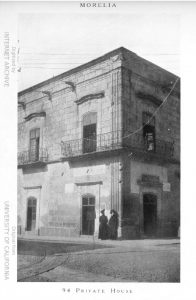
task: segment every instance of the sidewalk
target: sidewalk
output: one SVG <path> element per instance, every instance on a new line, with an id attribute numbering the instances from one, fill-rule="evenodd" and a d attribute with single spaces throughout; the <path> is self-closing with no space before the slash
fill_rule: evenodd
<path id="1" fill-rule="evenodd" d="M 26 236 L 18 236 L 18 240 L 34 241 L 38 241 L 50 243 L 61 243 L 65 244 L 69 243 L 82 244 L 95 244 L 116 247 L 130 247 L 128 248 L 137 247 L 149 247 L 147 246 L 153 247 L 151 246 L 165 245 L 180 244 L 180 239 L 178 238 L 153 239 L 149 239 L 127 240 L 100 240 L 96 238 L 92 237 L 83 237 L 85 236 L 79 237 L 64 237 L 62 240 L 62 237 L 56 237 L 54 240 L 54 237 L 46 236 L 30 236 L 24 235 Z"/>

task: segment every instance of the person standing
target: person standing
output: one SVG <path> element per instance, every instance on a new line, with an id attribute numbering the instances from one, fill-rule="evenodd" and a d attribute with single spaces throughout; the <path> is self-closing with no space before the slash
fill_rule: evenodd
<path id="1" fill-rule="evenodd" d="M 114 210 L 113 209 L 110 211 L 111 215 L 109 222 L 109 235 L 110 239 L 115 240 L 117 239 L 118 233 L 118 228 L 119 224 L 118 213 Z"/>
<path id="2" fill-rule="evenodd" d="M 99 233 L 98 238 L 104 240 L 106 240 L 108 237 L 108 219 L 106 215 L 105 217 L 105 209 L 104 209 L 102 210 L 101 211 L 101 215 L 99 219 Z"/>

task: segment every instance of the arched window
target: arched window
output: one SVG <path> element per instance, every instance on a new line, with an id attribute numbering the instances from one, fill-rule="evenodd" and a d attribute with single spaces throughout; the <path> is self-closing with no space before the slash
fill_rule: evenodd
<path id="1" fill-rule="evenodd" d="M 83 153 L 88 153 L 96 151 L 97 137 L 97 113 L 95 112 L 91 112 L 86 114 L 83 116 Z"/>

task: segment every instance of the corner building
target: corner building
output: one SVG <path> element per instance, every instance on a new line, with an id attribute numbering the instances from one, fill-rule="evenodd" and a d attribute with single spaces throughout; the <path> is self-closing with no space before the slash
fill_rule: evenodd
<path id="1" fill-rule="evenodd" d="M 176 237 L 180 223 L 180 79 L 173 74 L 147 61 L 128 50 L 122 47 L 94 60 L 22 91 L 18 95 L 18 234 L 24 236 L 33 235 L 70 237 L 89 236 L 98 236 L 100 210 L 104 208 L 107 216 L 112 208 L 118 212 L 120 225 L 118 231 L 118 236 L 125 239 L 153 237 Z"/>

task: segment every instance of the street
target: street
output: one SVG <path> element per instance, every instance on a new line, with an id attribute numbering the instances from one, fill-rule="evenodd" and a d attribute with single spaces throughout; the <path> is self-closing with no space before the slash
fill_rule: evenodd
<path id="1" fill-rule="evenodd" d="M 20 239 L 18 242 L 18 281 L 34 281 L 78 282 L 148 282 L 180 282 L 180 243 L 179 239 L 157 240 L 136 240 L 112 241 L 108 240 L 103 242 L 99 240 L 94 241 L 86 239 L 81 239 L 62 241 L 25 240 Z"/>

